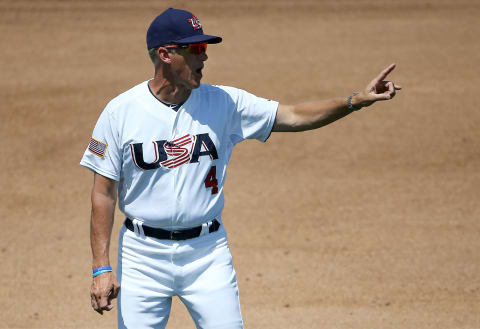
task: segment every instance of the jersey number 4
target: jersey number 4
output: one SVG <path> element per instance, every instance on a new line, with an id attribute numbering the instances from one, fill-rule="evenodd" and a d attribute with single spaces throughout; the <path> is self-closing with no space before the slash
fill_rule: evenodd
<path id="1" fill-rule="evenodd" d="M 211 193 L 213 194 L 217 194 L 218 192 L 218 182 L 216 176 L 216 166 L 212 166 L 206 177 L 206 178 L 204 182 L 206 188 L 212 188 Z"/>

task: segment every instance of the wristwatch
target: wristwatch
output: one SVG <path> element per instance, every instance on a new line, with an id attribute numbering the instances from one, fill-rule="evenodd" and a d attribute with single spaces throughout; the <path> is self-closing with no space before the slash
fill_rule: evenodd
<path id="1" fill-rule="evenodd" d="M 348 97 L 347 102 L 347 108 L 352 111 L 357 111 L 361 109 L 362 107 L 358 105 L 357 106 L 352 104 L 351 102 L 353 97 L 359 94 L 358 92 L 354 92 Z"/>

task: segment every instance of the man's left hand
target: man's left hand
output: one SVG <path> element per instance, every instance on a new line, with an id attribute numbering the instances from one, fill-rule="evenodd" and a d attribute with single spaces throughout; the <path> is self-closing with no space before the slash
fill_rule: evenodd
<path id="1" fill-rule="evenodd" d="M 392 64 L 385 69 L 374 79 L 370 82 L 364 90 L 357 95 L 352 98 L 352 105 L 360 107 L 365 107 L 370 105 L 377 101 L 381 101 L 388 100 L 392 99 L 396 94 L 396 90 L 401 90 L 401 86 L 397 85 L 392 81 L 388 81 L 384 80 L 388 75 L 389 73 L 393 71 L 397 64 Z"/>

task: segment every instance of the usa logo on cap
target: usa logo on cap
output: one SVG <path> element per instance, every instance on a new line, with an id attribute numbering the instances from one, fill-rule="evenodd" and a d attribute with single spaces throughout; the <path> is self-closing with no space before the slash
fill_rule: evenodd
<path id="1" fill-rule="evenodd" d="M 202 27 L 202 26 L 198 18 L 194 15 L 192 15 L 192 18 L 188 19 L 188 21 L 192 26 L 195 30 L 201 29 Z"/>

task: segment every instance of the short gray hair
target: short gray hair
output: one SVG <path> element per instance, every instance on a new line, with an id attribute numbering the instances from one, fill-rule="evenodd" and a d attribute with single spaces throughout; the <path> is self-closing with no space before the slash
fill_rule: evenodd
<path id="1" fill-rule="evenodd" d="M 159 59 L 158 56 L 157 51 L 159 47 L 155 47 L 148 50 L 148 53 L 151 60 L 155 66 L 159 63 Z"/>

